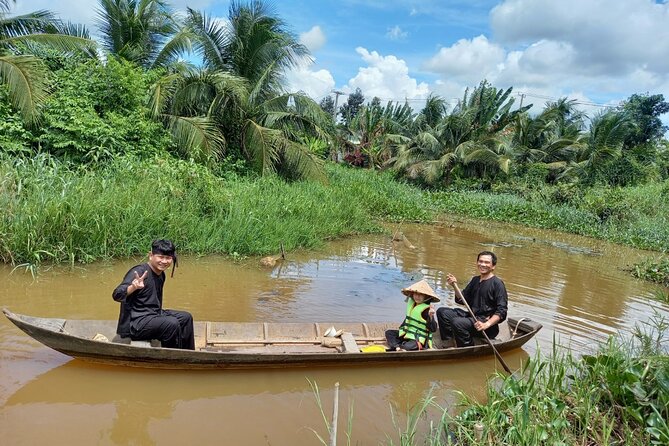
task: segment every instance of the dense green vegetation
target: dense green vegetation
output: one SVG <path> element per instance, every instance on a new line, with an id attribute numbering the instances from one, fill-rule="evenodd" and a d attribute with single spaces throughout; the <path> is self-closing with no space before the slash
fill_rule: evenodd
<path id="1" fill-rule="evenodd" d="M 536 227 L 554 229 L 603 239 L 640 248 L 661 251 L 669 251 L 669 208 L 665 202 L 669 189 L 669 181 L 625 188 L 594 187 L 581 191 L 570 191 L 574 195 L 567 199 L 563 195 L 566 189 L 552 186 L 544 186 L 538 190 L 521 193 L 500 192 L 492 193 L 469 191 L 444 191 L 431 194 L 439 209 L 449 212 L 466 215 L 474 218 L 513 222 Z"/>

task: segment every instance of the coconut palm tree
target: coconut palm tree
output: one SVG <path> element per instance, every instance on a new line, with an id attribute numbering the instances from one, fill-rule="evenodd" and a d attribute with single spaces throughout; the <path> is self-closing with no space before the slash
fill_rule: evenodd
<path id="1" fill-rule="evenodd" d="M 567 179 L 578 179 L 582 181 L 591 182 L 601 179 L 608 183 L 613 179 L 604 178 L 607 167 L 622 156 L 624 143 L 626 139 L 634 129 L 634 125 L 626 114 L 614 111 L 607 111 L 597 115 L 592 119 L 589 130 L 578 139 L 577 144 L 579 151 L 575 160 L 569 164 L 562 176 Z"/>
<path id="2" fill-rule="evenodd" d="M 165 66 L 173 62 L 181 55 L 191 50 L 191 35 L 189 29 L 182 27 L 178 21 L 172 8 L 164 0 L 99 0 L 99 7 L 97 11 L 97 24 L 102 36 L 102 46 L 109 53 L 147 68 L 151 68 Z"/>
<path id="3" fill-rule="evenodd" d="M 508 144 L 504 142 L 505 136 L 511 132 L 509 126 L 515 121 L 517 116 L 528 110 L 532 104 L 523 107 L 512 111 L 511 109 L 515 101 L 510 95 L 512 91 L 512 87 L 505 90 L 495 88 L 484 80 L 470 93 L 466 91 L 463 98 L 455 108 L 454 113 L 461 113 L 471 116 L 471 141 L 462 149 L 462 162 L 466 175 L 482 178 L 488 176 L 494 176 L 500 171 L 507 173 L 512 159 Z"/>
<path id="4" fill-rule="evenodd" d="M 418 180 L 432 186 L 449 182 L 453 169 L 463 161 L 464 154 L 473 143 L 471 139 L 472 131 L 472 124 L 475 114 L 471 109 L 452 113 L 444 117 L 433 127 L 427 125 L 414 136 L 405 144 L 400 145 L 397 158 L 394 164 L 394 168 L 411 179 Z"/>
<path id="5" fill-rule="evenodd" d="M 282 21 L 274 15 L 267 5 L 259 1 L 253 1 L 248 4 L 233 2 L 230 7 L 228 21 L 223 23 L 191 9 L 186 24 L 197 37 L 194 46 L 196 53 L 202 56 L 207 75 L 222 80 L 217 85 L 205 84 L 191 84 L 190 95 L 175 92 L 174 98 L 184 98 L 175 102 L 177 109 L 206 109 L 209 117 L 216 122 L 230 147 L 237 150 L 250 161 L 255 170 L 261 174 L 278 172 L 291 178 L 322 177 L 321 162 L 304 143 L 304 134 L 315 136 L 322 139 L 329 138 L 333 131 L 332 119 L 312 100 L 302 93 L 285 93 L 283 86 L 283 71 L 296 66 L 309 52 L 286 30 Z M 184 100 L 198 99 L 200 106 Z"/>
<path id="6" fill-rule="evenodd" d="M 583 127 L 584 113 L 575 108 L 575 101 L 562 98 L 555 102 L 548 102 L 540 114 L 533 118 L 526 113 L 517 114 L 511 144 L 514 154 L 514 161 L 520 163 L 542 163 L 553 169 L 565 167 L 568 162 L 574 160 L 578 148 L 577 146 Z"/>
<path id="7" fill-rule="evenodd" d="M 26 125 L 35 125 L 39 119 L 39 110 L 48 94 L 47 68 L 38 57 L 30 53 L 30 49 L 35 45 L 45 46 L 68 53 L 79 51 L 91 56 L 95 49 L 95 43 L 89 39 L 85 28 L 60 21 L 52 12 L 43 10 L 17 16 L 8 16 L 12 1 L 8 0 L 0 0 L 0 82 L 8 87 L 9 98 L 13 105 L 20 113 Z"/>
<path id="8" fill-rule="evenodd" d="M 416 128 L 420 129 L 429 128 L 434 128 L 446 115 L 448 107 L 445 99 L 437 95 L 430 94 L 427 99 L 424 107 L 420 112 L 417 117 L 414 124 Z"/>
<path id="9" fill-rule="evenodd" d="M 414 113 L 408 103 L 402 104 L 390 102 L 384 107 L 373 101 L 370 105 L 362 107 L 355 116 L 351 119 L 349 124 L 341 129 L 343 134 L 342 142 L 348 149 L 348 157 L 357 160 L 362 156 L 371 168 L 378 168 L 394 163 L 395 149 L 408 141 L 414 119 Z"/>
<path id="10" fill-rule="evenodd" d="M 514 100 L 510 96 L 512 89 L 499 90 L 483 81 L 471 92 L 467 91 L 451 113 L 440 120 L 433 126 L 428 123 L 435 118 L 427 119 L 444 111 L 443 104 L 436 100 L 430 107 L 436 110 L 423 113 L 426 118 L 420 118 L 419 132 L 410 143 L 401 148 L 394 167 L 412 178 L 421 178 L 429 184 L 449 181 L 452 172 L 458 165 L 467 176 L 481 177 L 493 175 L 500 171 L 508 172 L 511 160 L 511 154 L 500 135 L 521 114 L 531 107 L 531 104 L 516 110 L 511 110 Z"/>
<path id="11" fill-rule="evenodd" d="M 209 72 L 194 68 L 186 64 L 172 66 L 173 72 L 161 77 L 153 86 L 150 93 L 149 108 L 151 117 L 162 122 L 171 133 L 178 148 L 187 156 L 205 164 L 217 161 L 222 154 L 226 143 L 225 138 L 211 115 L 210 106 L 218 96 L 229 94 L 239 96 L 245 91 L 244 80 L 219 72 Z"/>

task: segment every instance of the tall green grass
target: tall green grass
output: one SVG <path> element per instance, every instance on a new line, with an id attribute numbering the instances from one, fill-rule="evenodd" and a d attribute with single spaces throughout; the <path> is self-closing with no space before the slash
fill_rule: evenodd
<path id="1" fill-rule="evenodd" d="M 553 229 L 606 240 L 639 248 L 669 252 L 669 182 L 657 183 L 621 189 L 591 188 L 578 197 L 566 202 L 554 202 L 538 192 L 526 197 L 508 193 L 495 193 L 471 191 L 459 191 L 437 192 L 432 194 L 433 206 L 443 212 L 461 214 L 474 218 L 517 223 L 540 228 Z"/>
<path id="2" fill-rule="evenodd" d="M 408 186 L 394 181 L 391 176 L 334 166 L 328 168 L 329 183 L 298 182 L 288 183 L 275 177 L 221 179 L 197 163 L 171 159 L 138 160 L 132 157 L 117 157 L 103 168 L 93 169 L 66 165 L 43 154 L 33 159 L 7 158 L 0 160 L 0 206 L 5 209 L 0 220 L 0 259 L 6 263 L 36 265 L 45 262 L 90 262 L 98 259 L 145 253 L 153 238 L 172 238 L 182 252 L 227 254 L 234 256 L 259 255 L 278 252 L 281 242 L 286 249 L 315 247 L 329 239 L 360 233 L 380 232 L 380 220 L 430 219 L 432 215 L 421 192 Z"/>

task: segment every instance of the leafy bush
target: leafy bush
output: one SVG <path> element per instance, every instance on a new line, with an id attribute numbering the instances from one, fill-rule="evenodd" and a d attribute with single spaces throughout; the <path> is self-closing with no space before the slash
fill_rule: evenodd
<path id="1" fill-rule="evenodd" d="M 605 222 L 611 218 L 619 220 L 624 220 L 629 216 L 630 208 L 624 200 L 624 192 L 619 188 L 612 189 L 606 188 L 592 188 L 587 191 L 580 204 L 581 208 L 597 216 L 601 222 Z"/>
<path id="2" fill-rule="evenodd" d="M 24 127 L 23 122 L 19 114 L 12 110 L 8 98 L 6 86 L 2 85 L 0 88 L 0 152 L 3 152 L 16 155 L 30 153 L 30 147 L 33 137 L 31 133 Z"/>
<path id="3" fill-rule="evenodd" d="M 126 62 L 111 58 L 104 64 L 94 60 L 70 66 L 57 72 L 55 78 L 56 90 L 49 100 L 44 111 L 44 122 L 38 134 L 42 149 L 57 156 L 77 162 L 95 162 L 109 159 L 112 155 L 132 153 L 147 157 L 172 147 L 171 139 L 160 123 L 148 119 L 146 106 L 148 86 L 154 77 L 154 73 L 147 73 Z"/>
<path id="4" fill-rule="evenodd" d="M 620 444 L 644 446 L 669 444 L 669 363 L 667 359 L 666 340 L 668 324 L 664 318 L 656 316 L 647 327 L 636 327 L 633 339 L 612 338 L 594 354 L 578 358 L 554 348 L 552 356 L 544 358 L 538 353 L 529 363 L 522 378 L 506 377 L 500 386 L 489 383 L 487 403 L 479 403 L 465 396 L 463 404 L 466 409 L 454 417 L 447 417 L 442 428 L 448 427 L 458 444 L 476 442 L 475 422 L 484 427 L 485 444 L 525 445 Z M 441 441 L 442 433 L 436 431 L 430 444 L 447 444 Z"/>

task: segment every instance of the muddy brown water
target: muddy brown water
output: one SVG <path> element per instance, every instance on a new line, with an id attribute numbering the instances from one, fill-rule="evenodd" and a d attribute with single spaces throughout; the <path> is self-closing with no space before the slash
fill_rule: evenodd
<path id="1" fill-rule="evenodd" d="M 326 417 L 331 418 L 334 383 L 339 382 L 339 444 L 347 444 L 346 433 L 350 428 L 351 444 L 385 444 L 391 439 L 397 444 L 397 431 L 404 428 L 410 408 L 430 394 L 440 406 L 455 411 L 458 390 L 483 399 L 485 382 L 499 368 L 493 357 L 416 366 L 276 369 L 238 371 L 164 371 L 93 365 L 67 357 L 38 344 L 2 318 L 0 327 L 0 443 L 10 445 L 62 444 L 75 445 L 134 445 L 234 444 L 255 445 L 322 444 L 317 435 L 329 439 L 317 400 L 319 394 Z M 537 337 L 522 349 L 503 355 L 514 369 L 539 349 L 549 352 L 554 338 L 579 354 L 589 352 L 610 334 L 624 333 L 652 317 L 653 309 L 667 317 L 669 307 L 651 299 L 655 287 L 634 279 L 621 269 L 654 254 L 582 238 L 504 225 L 457 221 L 444 224 L 391 226 L 391 232 L 400 229 L 415 248 L 411 249 L 387 235 L 364 236 L 333 242 L 316 251 L 288 253 L 288 259 L 269 269 L 260 267 L 256 258 L 235 263 L 218 257 L 182 257 L 174 278 L 166 281 L 165 306 L 189 310 L 199 320 L 270 321 L 401 321 L 405 302 L 398 289 L 420 278 L 427 278 L 447 305 L 452 305 L 452 294 L 444 282 L 447 271 L 457 276 L 462 287 L 475 272 L 475 254 L 489 248 L 499 255 L 497 273 L 506 283 L 510 297 L 510 315 L 531 317 L 545 325 Z M 0 268 L 0 305 L 18 313 L 67 318 L 116 319 L 119 310 L 110 293 L 130 266 L 143 261 L 139 258 L 110 263 L 44 270 L 37 279 L 6 266 Z"/>

